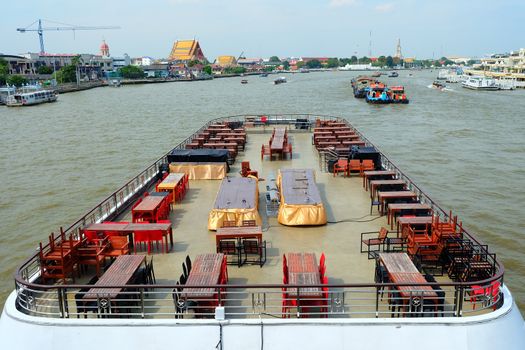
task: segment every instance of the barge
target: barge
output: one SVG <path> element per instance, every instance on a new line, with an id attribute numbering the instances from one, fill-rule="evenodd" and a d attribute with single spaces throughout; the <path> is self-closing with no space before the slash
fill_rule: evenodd
<path id="1" fill-rule="evenodd" d="M 0 340 L 3 349 L 65 349 L 74 344 L 78 349 L 115 348 L 268 349 L 364 348 L 428 349 L 525 349 L 525 323 L 504 281 L 504 268 L 493 251 L 465 229 L 456 215 L 443 209 L 344 118 L 305 114 L 287 115 L 244 115 L 213 119 L 69 226 L 46 238 L 47 233 L 34 233 L 43 240 L 35 252 L 15 271 L 15 289 L 8 297 L 0 321 Z"/>

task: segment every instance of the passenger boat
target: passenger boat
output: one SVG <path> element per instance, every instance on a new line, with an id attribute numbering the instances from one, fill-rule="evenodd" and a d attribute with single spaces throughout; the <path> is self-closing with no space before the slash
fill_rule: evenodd
<path id="1" fill-rule="evenodd" d="M 59 96 L 55 90 L 45 89 L 41 89 L 28 91 L 23 87 L 22 90 L 13 94 L 8 94 L 5 104 L 10 107 L 26 106 L 39 104 L 49 102 L 55 102 Z"/>
<path id="2" fill-rule="evenodd" d="M 280 77 L 274 80 L 274 84 L 276 85 L 284 83 L 288 82 L 287 81 L 285 77 Z"/>
<path id="3" fill-rule="evenodd" d="M 469 89 L 475 90 L 479 90 L 492 91 L 499 90 L 500 88 L 496 82 L 495 79 L 492 78 L 473 76 L 467 78 L 467 80 L 462 83 L 462 87 Z"/>
<path id="4" fill-rule="evenodd" d="M 367 88 L 365 98 L 367 103 L 380 104 L 387 104 L 391 102 L 389 94 L 389 90 L 385 84 L 379 83 L 375 83 L 377 84 L 372 84 Z"/>
<path id="5" fill-rule="evenodd" d="M 390 103 L 394 103 L 407 104 L 409 103 L 409 100 L 406 95 L 405 90 L 403 86 L 391 86 L 390 88 L 389 86 L 390 98 Z"/>
<path id="6" fill-rule="evenodd" d="M 365 98 L 366 94 L 366 90 L 371 84 L 378 83 L 377 79 L 367 76 L 361 76 L 361 75 L 351 80 L 351 85 L 353 90 L 354 96 L 354 97 L 359 98 Z"/>
<path id="7" fill-rule="evenodd" d="M 467 230 L 455 214 L 443 209 L 344 118 L 306 114 L 244 115 L 213 119 L 116 190 L 72 224 L 45 239 L 41 231 L 34 234 L 44 241 L 14 273 L 15 290 L 8 297 L 0 321 L 0 342 L 3 349 L 67 349 L 123 348 L 133 350 L 147 347 L 195 349 L 346 349 L 351 348 L 398 349 L 525 349 L 524 322 L 504 281 L 504 268 L 492 250 Z"/>

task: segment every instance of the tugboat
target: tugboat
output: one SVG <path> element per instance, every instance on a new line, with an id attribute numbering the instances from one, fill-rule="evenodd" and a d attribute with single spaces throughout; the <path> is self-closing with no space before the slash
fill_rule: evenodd
<path id="1" fill-rule="evenodd" d="M 406 96 L 405 91 L 403 86 L 393 86 L 389 88 L 390 94 L 390 103 L 408 104 L 409 100 Z"/>
<path id="2" fill-rule="evenodd" d="M 371 84 L 370 86 L 367 90 L 367 92 L 365 98 L 367 103 L 382 104 L 387 104 L 391 102 L 389 95 L 388 88 L 383 84 L 381 83 Z"/>

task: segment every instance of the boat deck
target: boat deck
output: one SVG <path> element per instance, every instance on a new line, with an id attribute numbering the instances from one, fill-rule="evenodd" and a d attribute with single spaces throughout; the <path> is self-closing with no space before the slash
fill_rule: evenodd
<path id="1" fill-rule="evenodd" d="M 300 309 L 292 305 L 291 317 L 390 317 L 411 315 L 409 308 L 393 313 L 388 302 L 404 303 L 408 300 L 387 294 L 388 288 L 381 294 L 382 286 L 375 284 L 376 260 L 361 252 L 361 232 L 378 232 L 383 227 L 390 228 L 386 215 L 380 216 L 375 206 L 371 212 L 370 192 L 364 189 L 362 177 L 355 173 L 348 177 L 321 171 L 321 157 L 312 142 L 312 132 L 294 129 L 292 124 L 289 128 L 288 138 L 294 150 L 292 159 L 279 160 L 261 159 L 261 145 L 267 144 L 273 127 L 248 127 L 245 149 L 238 154 L 227 176 L 240 177 L 241 161 L 250 161 L 250 169 L 258 171 L 260 180 L 258 184 L 259 196 L 258 210 L 262 221 L 263 240 L 267 243 L 267 259 L 264 265 L 228 265 L 228 289 L 219 296 L 225 308 L 227 318 L 282 317 L 283 253 L 315 253 L 317 261 L 324 252 L 326 258 L 327 291 L 322 300 L 328 303 L 328 310 L 321 308 Z M 126 290 L 115 304 L 108 309 L 105 298 L 97 298 L 96 304 L 84 305 L 85 314 L 79 307 L 79 286 L 57 285 L 44 291 L 41 287 L 27 288 L 20 284 L 20 306 L 31 314 L 54 317 L 71 317 L 84 315 L 90 318 L 99 317 L 115 308 L 115 317 L 174 318 L 214 317 L 214 309 L 197 310 L 186 304 L 182 313 L 176 308 L 173 289 L 183 272 L 183 264 L 188 255 L 193 261 L 198 255 L 216 252 L 216 232 L 208 230 L 208 217 L 214 205 L 221 180 L 190 180 L 188 190 L 183 200 L 174 205 L 169 217 L 173 227 L 174 247 L 167 253 L 157 249 L 147 256 L 149 261 L 152 257 L 156 281 L 155 286 Z M 314 169 L 316 182 L 326 212 L 327 224 L 319 226 L 287 226 L 279 224 L 276 217 L 267 217 L 265 199 L 267 179 L 277 175 L 279 169 Z M 457 310 L 463 307 L 463 315 L 489 312 L 496 300 L 469 298 L 469 285 L 460 290 L 446 274 L 435 277 L 445 295 L 440 304 L 447 316 L 458 316 Z M 75 225 L 77 231 L 87 222 L 104 221 L 103 211 L 94 210 Z M 35 268 L 39 260 L 32 258 L 25 265 L 21 276 L 30 276 L 30 270 Z M 92 268 L 75 283 L 85 286 L 95 273 Z M 131 206 L 114 221 L 131 221 Z M 430 316 L 437 315 L 433 308 L 427 312 L 418 310 L 419 315 Z M 156 178 L 157 164 L 150 168 L 152 178 Z M 130 183 L 136 192 L 133 180 L 121 189 L 129 192 Z M 98 207 L 109 211 L 111 207 L 103 202 Z M 64 292 L 57 298 L 57 288 Z M 129 296 L 136 304 L 127 302 Z M 462 306 L 469 301 L 472 306 Z M 142 250 L 136 254 L 148 254 Z M 394 231 L 389 237 L 396 236 Z M 155 188 L 146 188 L 151 192 Z"/>

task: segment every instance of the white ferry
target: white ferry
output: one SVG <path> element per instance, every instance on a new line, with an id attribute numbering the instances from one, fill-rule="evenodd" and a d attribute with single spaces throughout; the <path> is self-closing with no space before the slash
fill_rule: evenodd
<path id="1" fill-rule="evenodd" d="M 428 349 L 525 350 L 525 323 L 504 280 L 506 271 L 494 252 L 466 229 L 457 215 L 443 209 L 344 118 L 304 114 L 288 115 L 244 115 L 213 119 L 110 195 L 68 227 L 46 237 L 47 232 L 35 232 L 36 251 L 15 270 L 15 288 L 6 301 L 0 321 L 0 348 L 5 349 L 150 349 L 340 349 Z"/>
<path id="2" fill-rule="evenodd" d="M 496 80 L 492 78 L 473 76 L 467 78 L 463 83 L 462 81 L 462 87 L 469 89 L 476 90 L 482 90 L 491 91 L 500 90 L 500 86 L 496 82 Z"/>
<path id="3" fill-rule="evenodd" d="M 7 96 L 5 104 L 10 107 L 26 106 L 39 104 L 49 102 L 55 102 L 58 97 L 57 91 L 53 90 L 42 89 L 42 90 L 16 92 Z"/>

